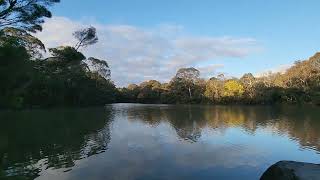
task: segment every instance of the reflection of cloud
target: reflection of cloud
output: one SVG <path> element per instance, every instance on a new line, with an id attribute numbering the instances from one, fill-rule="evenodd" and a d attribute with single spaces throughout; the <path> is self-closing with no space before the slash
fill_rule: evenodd
<path id="1" fill-rule="evenodd" d="M 183 27 L 176 25 L 159 25 L 152 29 L 146 29 L 128 25 L 115 25 L 93 24 L 97 29 L 99 40 L 97 44 L 85 50 L 86 55 L 95 57 L 107 60 L 111 67 L 112 73 L 112 79 L 119 85 L 125 85 L 129 83 L 138 83 L 151 78 L 163 81 L 168 81 L 175 73 L 178 68 L 193 66 L 197 67 L 202 63 L 220 57 L 244 57 L 258 50 L 257 44 L 255 40 L 250 38 L 216 37 L 192 36 L 184 35 Z M 46 22 L 43 27 L 44 31 L 36 35 L 49 47 L 55 47 L 61 45 L 74 45 L 75 41 L 72 36 L 72 32 L 80 28 L 89 25 L 86 23 L 78 22 L 62 17 L 54 17 Z M 215 65 L 212 61 L 210 66 L 215 67 L 209 71 L 217 69 L 222 65 Z M 205 71 L 203 75 L 208 76 L 209 69 L 205 67 L 200 67 Z"/>
<path id="2" fill-rule="evenodd" d="M 109 149 L 104 153 L 85 159 L 76 162 L 76 166 L 72 171 L 62 174 L 69 179 L 239 179 L 257 179 L 270 164 L 282 159 L 306 160 L 312 162 L 317 160 L 319 156 L 316 151 L 301 150 L 299 146 L 305 143 L 317 145 L 319 141 L 318 120 L 317 113 L 301 113 L 310 111 L 310 107 L 303 108 L 297 107 L 281 109 L 263 106 L 253 107 L 203 106 L 184 106 L 115 104 L 111 105 L 114 112 L 111 134 L 112 138 L 108 145 Z M 201 135 L 194 144 L 182 139 L 176 134 L 179 129 L 186 130 L 190 132 L 199 131 Z M 50 171 L 41 178 L 46 179 L 60 179 L 58 172 L 56 177 L 51 176 L 55 171 Z M 201 175 L 207 175 L 206 178 L 201 178 Z M 212 177 L 225 177 L 223 178 L 210 178 Z M 318 112 L 315 107 L 314 112 Z"/>
<path id="3" fill-rule="evenodd" d="M 231 171 L 232 168 L 235 171 L 243 170 L 245 168 L 256 170 L 258 166 L 262 163 L 254 157 L 261 153 L 253 147 L 247 147 L 240 144 L 211 144 L 207 142 L 201 141 L 197 143 L 190 143 L 179 139 L 175 131 L 166 121 L 162 121 L 157 127 L 151 127 L 139 121 L 124 121 L 119 119 L 114 121 L 113 128 L 120 130 L 113 131 L 109 150 L 105 153 L 100 155 L 92 161 L 89 161 L 80 168 L 75 168 L 72 172 L 74 180 L 78 178 L 103 179 L 103 175 L 111 179 L 127 179 L 138 178 L 153 179 L 152 177 L 160 179 L 180 179 L 182 174 L 187 175 L 193 175 L 193 171 L 208 170 L 213 171 L 219 168 Z M 225 135 L 218 135 L 211 138 L 211 142 L 221 141 Z M 242 158 L 251 156 L 248 159 Z M 211 133 L 204 136 L 213 135 Z M 215 174 L 211 171 L 210 175 Z M 86 171 L 82 170 L 86 167 Z M 179 172 L 175 171 L 182 170 Z"/>

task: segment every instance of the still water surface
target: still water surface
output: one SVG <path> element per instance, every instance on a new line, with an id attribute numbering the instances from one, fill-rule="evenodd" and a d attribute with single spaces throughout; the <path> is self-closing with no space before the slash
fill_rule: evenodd
<path id="1" fill-rule="evenodd" d="M 48 180 L 63 179 L 79 180 L 112 179 L 223 179 L 258 179 L 267 167 L 280 160 L 290 160 L 320 163 L 320 107 L 280 107 L 258 106 L 214 106 L 182 105 L 150 105 L 128 104 L 115 104 L 100 108 L 37 110 L 0 112 L 0 179 L 44 179 Z"/>

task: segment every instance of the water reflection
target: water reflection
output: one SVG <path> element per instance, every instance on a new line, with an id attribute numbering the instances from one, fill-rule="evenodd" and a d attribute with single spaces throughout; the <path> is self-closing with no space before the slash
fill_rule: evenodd
<path id="1" fill-rule="evenodd" d="M 1 126 L 0 131 L 0 177 L 21 177 L 45 179 L 57 179 L 57 176 L 48 176 L 47 170 L 53 172 L 60 171 L 58 179 L 210 179 L 214 178 L 221 179 L 257 179 L 268 166 L 276 161 L 284 159 L 319 162 L 320 140 L 320 123 L 319 118 L 320 112 L 318 107 L 264 106 L 222 106 L 158 105 L 116 104 L 101 108 L 71 109 L 39 111 L 5 112 L 0 113 Z M 97 154 L 96 158 L 91 157 Z"/>
<path id="2" fill-rule="evenodd" d="M 75 161 L 96 154 L 103 152 L 107 149 L 110 138 L 110 131 L 109 126 L 112 114 L 110 110 L 103 109 L 85 109 L 43 110 L 16 112 L 6 112 L 0 113 L 1 126 L 0 127 L 0 153 L 1 167 L 2 171 L 0 176 L 25 177 L 32 179 L 38 176 L 42 170 L 51 168 L 56 169 L 63 169 L 63 171 L 69 171 L 75 165 Z"/>
<path id="3" fill-rule="evenodd" d="M 291 138 L 298 141 L 302 147 L 307 147 L 315 148 L 320 152 L 320 131 L 317 130 L 320 128 L 320 116 L 319 107 L 314 107 L 276 106 L 277 107 L 266 106 L 203 106 L 181 105 L 177 106 L 146 105 L 130 106 L 122 105 L 121 108 L 127 108 L 126 110 L 129 120 L 134 121 L 142 121 L 153 126 L 156 126 L 162 122 L 168 122 L 174 127 L 179 137 L 186 140 L 197 141 L 201 135 L 201 130 L 204 128 L 210 128 L 222 132 L 227 129 L 232 127 L 239 128 L 250 134 L 254 134 L 258 128 L 263 128 L 280 135 L 287 135 Z"/>

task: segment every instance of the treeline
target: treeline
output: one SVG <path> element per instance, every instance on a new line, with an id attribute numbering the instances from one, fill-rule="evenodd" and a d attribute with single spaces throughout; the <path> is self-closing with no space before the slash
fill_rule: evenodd
<path id="1" fill-rule="evenodd" d="M 117 102 L 144 103 L 160 103 L 175 104 L 192 103 L 223 104 L 232 103 L 255 104 L 288 103 L 309 103 L 320 104 L 320 54 L 316 54 L 308 60 L 298 61 L 284 73 L 272 73 L 258 78 L 249 73 L 240 78 L 228 78 L 221 74 L 208 80 L 201 79 L 199 70 L 192 68 L 181 68 L 169 83 L 161 83 L 155 80 L 144 82 L 139 85 L 132 84 L 125 88 L 116 88 L 111 79 L 111 71 L 106 61 L 91 57 L 87 58 L 79 51 L 82 49 L 99 41 L 95 27 L 84 28 L 74 32 L 73 36 L 78 40 L 74 46 L 63 46 L 52 48 L 47 53 L 44 44 L 30 33 L 40 31 L 45 18 L 50 18 L 51 14 L 47 7 L 59 2 L 59 0 L 26 0 L 22 1 L 2 0 L 0 4 L 0 108 L 22 108 L 64 106 L 87 106 L 102 105 Z M 41 57 L 44 53 L 49 54 L 47 58 Z"/>
<path id="2" fill-rule="evenodd" d="M 8 37 L 5 41 L 1 41 L 0 52 L 0 82 L 1 86 L 0 91 L 0 108 L 42 107 L 61 106 L 78 106 L 101 105 L 115 101 L 115 94 L 116 90 L 114 85 L 110 78 L 110 71 L 107 63 L 103 60 L 96 59 L 91 57 L 86 59 L 84 55 L 72 47 L 60 47 L 50 49 L 51 57 L 44 59 L 32 59 L 29 52 L 15 40 L 11 41 L 11 37 Z"/>
<path id="3" fill-rule="evenodd" d="M 44 18 L 51 18 L 51 13 L 47 8 L 52 5 L 59 2 L 59 0 L 27 0 L 21 1 L 5 0 L 0 2 L 0 103 L 0 108 L 16 108 L 66 106 L 82 106 L 103 105 L 107 103 L 111 103 L 115 101 L 116 88 L 110 78 L 111 73 L 108 65 L 106 61 L 97 59 L 92 57 L 86 58 L 78 49 L 97 43 L 98 39 L 95 28 L 91 27 L 74 32 L 74 37 L 79 41 L 74 47 L 64 46 L 49 49 L 49 58 L 43 58 L 42 55 L 47 50 L 40 40 L 33 36 L 30 32 L 34 32 L 41 31 L 41 25 L 44 21 Z"/>
<path id="4" fill-rule="evenodd" d="M 224 74 L 221 74 L 208 80 L 201 79 L 199 70 L 192 68 L 184 68 L 180 69 L 170 82 L 162 84 L 156 80 L 152 80 L 144 82 L 139 85 L 131 84 L 128 87 L 119 89 L 120 98 L 120 102 L 158 103 L 180 104 L 189 103 L 224 104 L 234 103 L 241 104 L 262 104 L 285 103 L 305 103 L 320 104 L 320 53 L 317 53 L 308 60 L 298 61 L 284 73 L 269 73 L 255 78 L 251 73 L 244 74 L 241 78 L 226 78 Z"/>

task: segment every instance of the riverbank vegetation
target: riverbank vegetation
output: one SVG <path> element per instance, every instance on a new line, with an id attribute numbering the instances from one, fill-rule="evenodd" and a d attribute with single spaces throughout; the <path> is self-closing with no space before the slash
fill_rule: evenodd
<path id="1" fill-rule="evenodd" d="M 52 5 L 59 2 L 59 0 L 5 0 L 0 2 L 0 85 L 0 108 L 44 107 L 61 106 L 86 106 L 101 105 L 115 101 L 115 94 L 116 90 L 114 85 L 110 78 L 110 70 L 106 61 L 97 59 L 92 57 L 86 58 L 79 50 L 79 48 L 84 48 L 97 42 L 98 38 L 94 27 L 90 27 L 74 32 L 74 37 L 79 41 L 74 47 L 66 46 L 62 46 L 54 48 L 49 48 L 49 52 L 46 52 L 46 48 L 42 42 L 31 34 L 42 30 L 41 25 L 44 21 L 44 18 L 51 18 L 51 13 L 47 8 Z M 46 54 L 50 57 L 43 58 L 42 54 Z"/>
<path id="2" fill-rule="evenodd" d="M 51 14 L 48 8 L 60 0 L 2 0 L 0 6 L 0 108 L 21 108 L 67 106 L 91 106 L 117 102 L 144 103 L 165 103 L 172 104 L 191 103 L 224 104 L 234 103 L 251 104 L 294 103 L 307 103 L 320 104 L 320 53 L 316 53 L 311 59 L 298 61 L 284 73 L 270 73 L 256 78 L 250 73 L 244 74 L 241 78 L 227 77 L 223 74 L 207 79 L 200 78 L 200 71 L 192 67 L 179 69 L 170 82 L 164 83 L 154 80 L 143 82 L 138 85 L 132 84 L 124 88 L 116 88 L 111 79 L 111 70 L 107 62 L 93 57 L 86 58 L 80 50 L 99 41 L 95 27 L 89 27 L 76 31 L 73 35 L 79 42 L 74 46 L 63 46 L 52 48 L 47 52 L 43 43 L 31 34 L 42 30 L 41 24 L 44 22 L 44 18 L 50 18 Z"/>
<path id="3" fill-rule="evenodd" d="M 271 72 L 255 78 L 251 73 L 244 74 L 241 78 L 232 77 L 228 78 L 223 74 L 211 78 L 207 80 L 200 78 L 200 72 L 194 68 L 181 68 L 169 83 L 161 83 L 155 80 L 146 81 L 138 85 L 132 84 L 125 88 L 119 89 L 121 96 L 121 101 L 128 102 L 153 103 L 198 103 L 221 104 L 237 103 L 240 104 L 262 104 L 285 103 L 305 103 L 320 104 L 320 53 L 317 53 L 307 60 L 296 61 L 293 66 L 288 69 L 284 72 L 272 73 Z"/>

